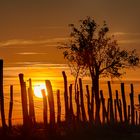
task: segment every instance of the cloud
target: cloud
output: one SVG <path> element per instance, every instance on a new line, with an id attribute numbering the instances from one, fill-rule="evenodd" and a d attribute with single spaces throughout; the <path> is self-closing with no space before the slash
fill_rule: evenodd
<path id="1" fill-rule="evenodd" d="M 123 32 L 114 32 L 113 35 L 124 36 L 124 35 L 131 36 L 140 36 L 140 33 L 135 33 Z"/>
<path id="2" fill-rule="evenodd" d="M 45 62 L 35 62 L 27 61 L 25 62 L 17 62 L 14 64 L 17 65 L 17 67 L 15 66 L 14 68 L 12 67 L 7 67 L 3 68 L 6 70 L 19 69 L 21 69 L 23 67 L 25 70 L 26 68 L 27 67 L 32 67 L 39 68 L 39 69 L 43 67 L 43 68 L 47 67 L 48 68 L 61 68 L 59 69 L 64 68 L 68 68 L 68 65 L 66 64 L 53 64 Z"/>
<path id="3" fill-rule="evenodd" d="M 118 43 L 123 44 L 140 44 L 140 33 L 139 32 L 135 33 L 127 32 L 115 32 L 111 34 L 115 35 L 118 39 L 117 38 L 118 42 Z"/>
<path id="4" fill-rule="evenodd" d="M 42 54 L 46 54 L 48 53 L 43 53 L 31 52 L 20 52 L 22 53 L 18 53 L 16 54 L 23 55 L 35 55 Z"/>
<path id="5" fill-rule="evenodd" d="M 17 39 L 9 40 L 5 41 L 1 41 L 0 43 L 0 47 L 12 46 L 17 45 L 53 45 L 58 43 L 59 42 L 64 42 L 68 40 L 70 38 L 64 37 L 62 38 L 54 38 L 50 39 L 38 40 L 31 40 Z"/>
<path id="6" fill-rule="evenodd" d="M 128 40 L 122 40 L 118 41 L 119 43 L 124 44 L 140 44 L 140 39 L 130 39 Z"/>
<path id="7" fill-rule="evenodd" d="M 57 47 L 55 46 L 61 45 L 59 43 L 65 42 L 69 40 L 71 38 L 69 37 L 63 37 L 59 38 L 46 39 L 40 40 L 32 40 L 16 39 L 4 41 L 1 41 L 0 43 L 0 47 L 16 46 L 14 47 L 18 46 L 17 45 L 22 47 L 24 45 L 28 46 L 29 45 L 43 45 L 47 46 L 45 45 L 52 47 L 52 46 Z M 140 36 L 140 33 L 135 33 L 119 32 L 114 32 L 113 35 L 120 36 L 125 36 L 129 39 L 121 39 L 123 38 L 118 39 L 118 43 L 123 44 L 140 44 L 140 39 L 135 37 L 128 38 L 127 36 L 138 36 L 136 37 Z M 43 54 L 45 53 L 29 52 L 20 52 L 22 53 L 18 53 L 16 54 L 23 55 L 30 55 Z"/>
<path id="8" fill-rule="evenodd" d="M 45 26 L 41 27 L 37 27 L 40 29 L 44 29 L 42 30 L 47 29 L 45 30 L 50 29 L 52 29 L 50 30 L 55 29 L 55 30 L 58 29 L 66 29 L 66 27 L 64 26 Z"/>

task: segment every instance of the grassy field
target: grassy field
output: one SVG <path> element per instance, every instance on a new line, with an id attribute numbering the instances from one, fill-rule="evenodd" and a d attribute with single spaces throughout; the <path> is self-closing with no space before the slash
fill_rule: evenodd
<path id="1" fill-rule="evenodd" d="M 58 126 L 57 124 L 54 130 L 55 131 L 51 131 L 47 128 L 44 128 L 43 124 L 35 124 L 37 125 L 27 130 L 28 129 L 24 130 L 22 126 L 15 126 L 11 129 L 7 129 L 5 133 L 2 129 L 1 127 L 0 132 L 0 139 L 3 140 L 17 140 L 21 139 L 32 140 L 78 140 L 76 139 L 81 140 L 139 140 L 140 138 L 140 126 L 124 125 L 120 124 L 114 125 L 106 125 L 98 126 L 86 124 L 79 124 L 74 127 L 71 127 L 71 125 L 67 125 L 64 123 L 63 123 Z"/>

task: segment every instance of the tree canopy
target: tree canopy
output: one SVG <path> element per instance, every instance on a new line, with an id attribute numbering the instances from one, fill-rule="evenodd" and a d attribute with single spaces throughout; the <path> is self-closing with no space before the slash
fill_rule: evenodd
<path id="1" fill-rule="evenodd" d="M 139 62 L 139 58 L 135 50 L 128 51 L 120 48 L 117 42 L 117 40 L 115 40 L 114 36 L 110 36 L 108 35 L 109 29 L 106 23 L 104 22 L 101 28 L 93 19 L 94 18 L 88 17 L 80 21 L 80 26 L 76 28 L 74 24 L 70 24 L 71 30 L 71 35 L 70 33 L 71 38 L 69 42 L 60 48 L 65 49 L 63 53 L 65 58 L 68 62 L 73 74 L 75 75 L 78 73 L 79 77 L 84 75 L 89 74 L 93 77 L 101 75 L 103 76 L 120 77 L 123 73 L 121 70 L 124 68 L 128 68 L 138 66 Z"/>

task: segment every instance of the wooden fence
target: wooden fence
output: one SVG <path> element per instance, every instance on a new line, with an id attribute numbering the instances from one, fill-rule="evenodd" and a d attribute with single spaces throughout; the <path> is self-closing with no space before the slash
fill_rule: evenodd
<path id="1" fill-rule="evenodd" d="M 79 83 L 77 86 L 77 91 L 73 90 L 73 84 L 68 85 L 67 76 L 63 70 L 62 74 L 64 81 L 64 94 L 60 94 L 60 89 L 57 90 L 57 108 L 55 111 L 54 102 L 54 97 L 51 82 L 48 80 L 45 81 L 46 87 L 48 94 L 46 97 L 45 90 L 41 90 L 43 97 L 43 123 L 47 129 L 49 125 L 50 130 L 54 130 L 56 126 L 62 123 L 61 117 L 61 113 L 62 104 L 59 96 L 64 96 L 65 116 L 65 123 L 74 126 L 79 123 L 88 123 L 92 125 L 96 125 L 95 118 L 95 96 L 93 92 L 91 92 L 89 85 L 86 85 L 86 89 L 84 92 L 83 88 L 82 79 L 79 79 Z M 112 94 L 111 84 L 109 80 L 107 83 L 108 87 L 108 91 L 109 99 L 105 99 L 103 90 L 100 90 L 99 94 L 100 100 L 100 114 L 101 124 L 107 124 L 112 125 L 117 123 L 121 124 L 140 125 L 140 114 L 139 110 L 140 104 L 140 93 L 138 96 L 138 100 L 139 104 L 136 105 L 134 101 L 134 91 L 133 84 L 131 84 L 129 98 L 130 96 L 130 104 L 127 103 L 126 98 L 125 87 L 124 83 L 121 83 L 121 93 L 117 89 L 115 93 L 115 99 Z M 19 73 L 19 79 L 21 90 L 22 116 L 23 114 L 23 127 L 27 130 L 35 125 L 36 121 L 34 105 L 34 98 L 31 79 L 29 79 L 29 87 L 26 86 L 26 82 L 24 80 L 24 75 Z M 0 107 L 2 122 L 2 127 L 4 128 L 7 126 L 12 129 L 12 118 L 13 104 L 13 86 L 10 87 L 10 92 L 9 111 L 8 126 L 5 121 L 4 109 L 4 105 L 3 82 L 3 61 L 0 61 Z M 73 104 L 77 105 L 74 109 Z"/>

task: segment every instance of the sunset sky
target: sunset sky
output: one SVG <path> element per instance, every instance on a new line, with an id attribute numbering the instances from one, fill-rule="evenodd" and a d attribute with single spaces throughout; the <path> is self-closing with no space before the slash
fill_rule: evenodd
<path id="1" fill-rule="evenodd" d="M 4 79 L 5 97 L 9 97 L 9 85 L 14 84 L 14 91 L 15 99 L 19 100 L 20 94 L 20 88 L 19 83 L 18 74 L 22 72 L 26 75 L 26 82 L 28 85 L 28 78 L 32 78 L 36 82 L 37 86 L 41 83 L 38 82 L 43 82 L 47 79 L 51 80 L 53 88 L 53 90 L 59 89 L 63 89 L 63 83 L 62 70 L 69 70 L 64 59 L 61 51 L 57 49 L 58 42 L 66 41 L 69 37 L 70 33 L 70 29 L 67 24 L 73 23 L 77 25 L 79 20 L 89 16 L 93 17 L 98 24 L 102 25 L 105 20 L 110 28 L 110 35 L 115 35 L 116 39 L 117 39 L 120 46 L 129 50 L 136 49 L 140 55 L 140 0 L 0 0 L 0 58 L 4 60 Z M 125 76 L 126 79 L 136 80 L 140 80 L 140 68 L 135 71 L 128 71 L 128 75 Z M 8 113 L 9 100 L 7 100 L 7 111 Z M 18 105 L 21 111 L 21 109 L 17 102 L 15 109 Z M 139 90 L 139 85 L 135 88 Z M 17 114 L 16 110 L 14 114 Z M 38 114 L 40 115 L 40 111 Z"/>
<path id="2" fill-rule="evenodd" d="M 118 40 L 119 44 L 124 47 L 130 49 L 135 48 L 140 52 L 140 0 L 0 0 L 0 57 L 4 59 L 5 65 L 6 67 L 23 66 L 32 66 L 48 64 L 61 64 L 65 63 L 62 53 L 56 48 L 58 46 L 58 42 L 65 41 L 69 36 L 70 31 L 68 25 L 68 24 L 73 23 L 78 23 L 78 20 L 85 18 L 87 16 L 92 16 L 98 24 L 102 24 L 105 19 L 110 28 L 110 33 L 115 35 Z"/>

